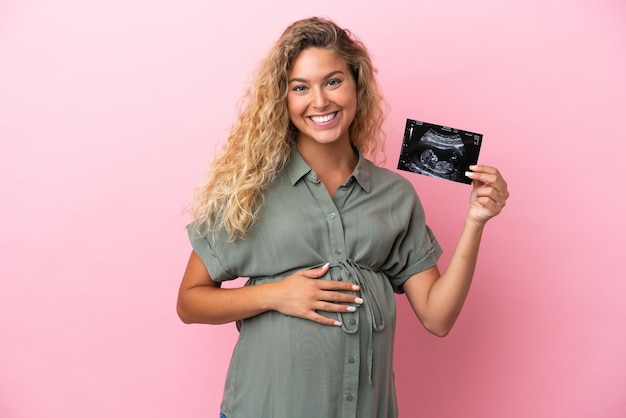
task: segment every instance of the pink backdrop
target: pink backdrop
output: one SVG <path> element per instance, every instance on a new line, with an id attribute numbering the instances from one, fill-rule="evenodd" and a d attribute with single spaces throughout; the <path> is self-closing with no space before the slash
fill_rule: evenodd
<path id="1" fill-rule="evenodd" d="M 236 334 L 234 326 L 184 326 L 175 315 L 176 290 L 190 249 L 183 228 L 187 220 L 182 209 L 235 116 L 235 105 L 253 69 L 283 28 L 294 19 L 314 15 L 328 15 L 360 36 L 371 49 L 391 111 L 388 122 L 390 168 L 396 165 L 405 118 L 421 119 L 484 133 L 481 162 L 499 166 L 508 179 L 512 195 L 507 209 L 488 227 L 473 289 L 457 326 L 445 340 L 430 336 L 419 326 L 401 297 L 396 367 L 402 417 L 530 417 L 626 417 L 626 319 L 624 259 L 624 176 L 626 96 L 626 3 L 621 0 L 397 1 L 320 0 L 304 4 L 283 0 L 256 2 L 160 1 L 3 0 L 0 5 L 0 414 L 1 418 L 217 417 L 224 376 Z M 469 187 L 405 172 L 420 193 L 432 227 L 447 250 L 442 265 L 446 263 L 463 222 Z"/>

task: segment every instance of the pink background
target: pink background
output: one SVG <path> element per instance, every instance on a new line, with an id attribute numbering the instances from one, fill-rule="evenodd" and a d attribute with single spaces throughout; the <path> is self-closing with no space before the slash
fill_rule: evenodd
<path id="1" fill-rule="evenodd" d="M 190 250 L 185 233 L 184 206 L 234 119 L 236 104 L 254 67 L 289 22 L 312 15 L 327 15 L 359 35 L 371 49 L 391 111 L 387 122 L 389 167 L 395 168 L 406 118 L 416 118 L 484 133 L 481 162 L 498 166 L 508 179 L 512 196 L 505 212 L 488 226 L 472 291 L 454 331 L 444 340 L 426 334 L 400 297 L 396 374 L 402 417 L 569 417 L 626 417 L 626 275 L 624 271 L 624 157 L 626 153 L 626 4 L 622 0 L 396 1 L 319 0 L 303 4 L 293 1 L 237 2 L 126 0 L 3 0 L 0 6 L 0 418 L 217 417 L 224 376 L 236 334 L 234 326 L 184 326 L 175 315 L 176 291 Z M 404 172 L 421 195 L 430 223 L 446 250 L 441 266 L 445 266 L 464 220 L 469 187 Z"/>

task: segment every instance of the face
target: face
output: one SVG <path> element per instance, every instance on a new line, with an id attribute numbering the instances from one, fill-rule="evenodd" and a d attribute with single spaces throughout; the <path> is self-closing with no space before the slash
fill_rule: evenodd
<path id="1" fill-rule="evenodd" d="M 290 119 L 298 130 L 297 142 L 312 141 L 319 144 L 332 144 L 350 140 L 348 130 L 355 116 L 357 103 L 356 96 L 356 84 L 351 72 L 345 62 L 329 49 L 311 47 L 304 50 L 299 54 L 292 67 L 289 79 L 289 90 L 287 100 L 288 110 Z"/>

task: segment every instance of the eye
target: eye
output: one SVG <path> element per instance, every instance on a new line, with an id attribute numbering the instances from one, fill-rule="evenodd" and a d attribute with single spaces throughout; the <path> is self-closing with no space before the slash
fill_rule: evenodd
<path id="1" fill-rule="evenodd" d="M 333 87 L 334 87 L 338 86 L 341 82 L 341 80 L 337 79 L 332 79 L 328 81 L 328 86 Z"/>
<path id="2" fill-rule="evenodd" d="M 302 92 L 306 91 L 306 87 L 302 85 L 297 85 L 293 87 L 292 90 L 296 92 Z"/>

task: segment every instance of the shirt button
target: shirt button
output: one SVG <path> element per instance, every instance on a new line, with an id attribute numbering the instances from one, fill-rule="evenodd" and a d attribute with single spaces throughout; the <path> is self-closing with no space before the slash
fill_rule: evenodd
<path id="1" fill-rule="evenodd" d="M 346 396 L 346 400 L 349 401 L 353 401 L 354 398 L 353 395 L 349 394 Z"/>
<path id="2" fill-rule="evenodd" d="M 349 363 L 354 364 L 356 360 L 354 356 L 350 356 L 348 360 Z"/>
<path id="3" fill-rule="evenodd" d="M 331 219 L 335 219 L 336 218 L 336 214 L 335 213 L 331 213 L 330 216 Z"/>
<path id="4" fill-rule="evenodd" d="M 356 319 L 352 318 L 349 320 L 350 325 L 355 325 L 356 323 Z"/>
<path id="5" fill-rule="evenodd" d="M 342 250 L 340 249 L 335 249 L 334 253 L 338 255 L 342 254 Z"/>

